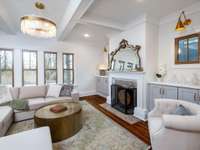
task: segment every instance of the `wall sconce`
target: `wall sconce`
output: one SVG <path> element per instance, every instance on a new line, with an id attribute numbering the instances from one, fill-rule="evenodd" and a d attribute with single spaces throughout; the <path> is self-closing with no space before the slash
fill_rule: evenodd
<path id="1" fill-rule="evenodd" d="M 182 31 L 186 29 L 186 26 L 190 25 L 192 22 L 192 20 L 191 19 L 187 19 L 184 11 L 182 11 L 180 15 L 177 23 L 176 26 L 175 30 L 178 31 Z M 182 22 L 182 16 L 184 20 Z"/>

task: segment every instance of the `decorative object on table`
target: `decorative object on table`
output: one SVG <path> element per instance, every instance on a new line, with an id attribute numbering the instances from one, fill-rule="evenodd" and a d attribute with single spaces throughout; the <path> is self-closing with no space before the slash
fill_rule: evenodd
<path id="1" fill-rule="evenodd" d="M 59 113 L 63 112 L 67 110 L 67 107 L 61 104 L 58 104 L 50 108 L 50 111 L 55 113 Z"/>
<path id="2" fill-rule="evenodd" d="M 27 15 L 22 17 L 21 18 L 21 29 L 22 33 L 32 36 L 36 37 L 45 38 L 51 38 L 56 36 L 56 23 L 55 23 L 51 20 L 47 18 L 41 16 L 31 15 Z M 45 5 L 44 4 L 40 2 L 36 2 L 35 5 L 36 8 L 40 11 L 45 9 Z"/>
<path id="3" fill-rule="evenodd" d="M 159 67 L 159 71 L 156 73 L 156 77 L 158 82 L 162 82 L 164 77 L 166 74 L 166 65 L 161 65 Z"/>
<path id="4" fill-rule="evenodd" d="M 182 31 L 186 29 L 186 26 L 190 25 L 192 22 L 192 20 L 187 18 L 186 17 L 185 13 L 183 10 L 180 15 L 177 23 L 176 26 L 175 30 L 178 31 Z M 182 19 L 183 17 L 183 21 Z"/>
<path id="5" fill-rule="evenodd" d="M 133 69 L 130 71 L 143 71 L 143 69 L 141 65 L 141 59 L 139 53 L 140 48 L 141 50 L 141 46 L 137 45 L 129 45 L 128 41 L 124 39 L 119 43 L 119 47 L 116 50 L 112 51 L 109 55 L 110 59 L 109 60 L 109 65 L 108 70 L 110 70 L 118 72 L 127 72 L 127 70 L 130 70 L 127 66 L 128 63 L 132 63 L 133 65 Z M 125 62 L 125 67 L 123 70 L 120 63 L 121 61 Z"/>
<path id="6" fill-rule="evenodd" d="M 100 66 L 99 64 L 99 68 L 98 66 L 100 76 L 105 76 L 106 74 L 107 69 L 107 65 L 103 64 L 101 64 Z"/>

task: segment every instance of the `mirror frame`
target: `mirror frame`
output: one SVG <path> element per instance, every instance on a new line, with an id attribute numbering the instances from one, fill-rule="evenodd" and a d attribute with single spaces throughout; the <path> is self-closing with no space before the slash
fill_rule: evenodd
<path id="1" fill-rule="evenodd" d="M 122 40 L 119 44 L 119 46 L 116 50 L 112 51 L 109 55 L 109 58 L 112 58 L 109 60 L 109 64 L 108 69 L 110 71 L 112 71 L 112 63 L 116 54 L 121 50 L 125 49 L 126 48 L 130 48 L 134 51 L 136 51 L 137 56 L 139 60 L 139 64 L 137 65 L 135 69 L 137 70 L 135 71 L 143 71 L 143 69 L 141 65 L 141 58 L 139 52 L 141 48 L 141 46 L 137 45 L 133 46 L 135 45 L 130 45 L 127 40 L 123 39 Z"/>

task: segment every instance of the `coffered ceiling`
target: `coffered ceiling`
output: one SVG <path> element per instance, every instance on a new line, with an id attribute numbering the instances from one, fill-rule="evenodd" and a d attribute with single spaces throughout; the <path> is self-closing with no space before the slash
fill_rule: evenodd
<path id="1" fill-rule="evenodd" d="M 159 19 L 172 13 L 180 10 L 199 1 L 200 0 L 37 0 L 42 2 L 46 5 L 46 9 L 42 11 L 37 10 L 34 6 L 35 0 L 0 0 L 0 31 L 9 34 L 20 34 L 20 20 L 21 16 L 33 14 L 47 17 L 56 22 L 58 31 L 56 39 L 63 41 L 86 42 L 91 43 L 106 44 L 110 35 L 118 33 L 122 31 L 137 18 L 140 16 L 147 14 L 156 18 Z M 90 38 L 86 38 L 83 36 L 85 33 L 90 34 Z"/>

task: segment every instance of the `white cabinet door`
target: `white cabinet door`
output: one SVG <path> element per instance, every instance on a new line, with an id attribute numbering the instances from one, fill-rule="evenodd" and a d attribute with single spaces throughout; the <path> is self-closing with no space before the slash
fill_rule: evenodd
<path id="1" fill-rule="evenodd" d="M 162 98 L 173 99 L 177 99 L 178 97 L 178 88 L 177 87 L 163 86 L 162 91 Z"/>
<path id="2" fill-rule="evenodd" d="M 101 94 L 101 96 L 106 96 L 104 97 L 108 96 L 108 78 L 104 77 L 101 77 L 97 76 L 96 79 L 96 89 L 97 93 Z"/>
<path id="3" fill-rule="evenodd" d="M 161 92 L 162 86 L 154 85 L 150 85 L 149 88 L 149 108 L 147 109 L 152 110 L 153 109 L 155 105 L 154 100 L 157 98 L 162 98 Z"/>
<path id="4" fill-rule="evenodd" d="M 199 103 L 198 96 L 198 90 L 186 88 L 179 88 L 178 94 L 179 92 L 178 97 L 178 99 L 188 101 L 194 103 Z"/>

